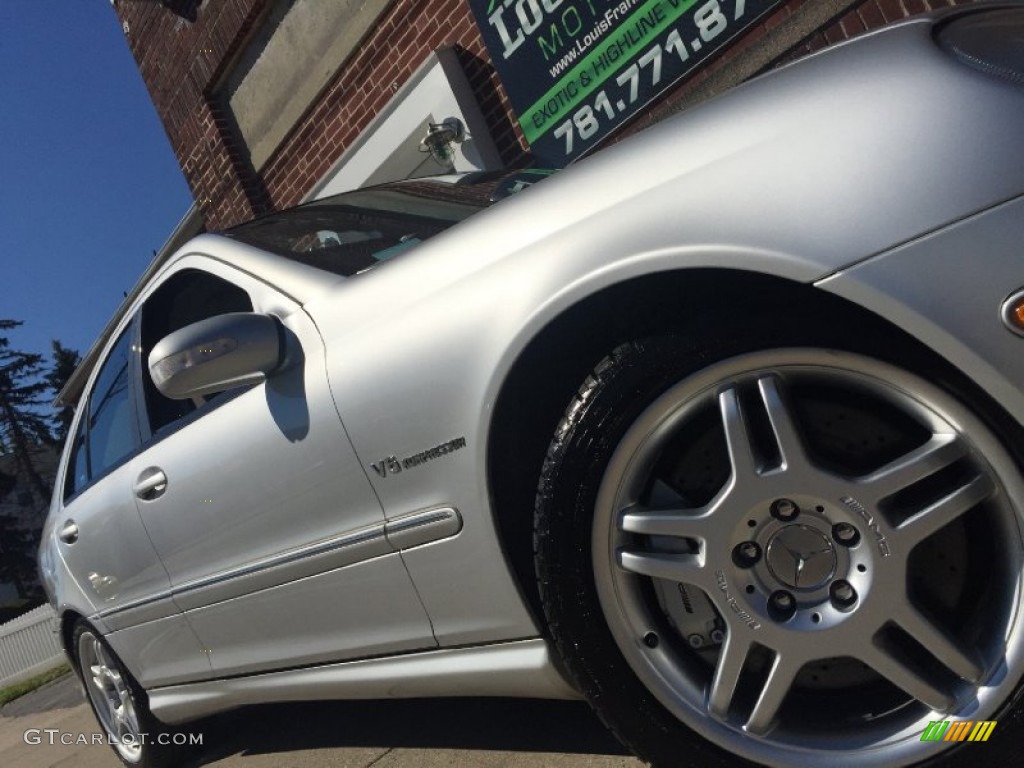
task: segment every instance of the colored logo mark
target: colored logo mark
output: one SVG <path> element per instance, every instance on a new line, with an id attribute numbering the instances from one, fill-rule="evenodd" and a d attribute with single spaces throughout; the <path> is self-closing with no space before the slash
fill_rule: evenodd
<path id="1" fill-rule="evenodd" d="M 921 736 L 921 741 L 970 741 L 974 742 L 987 741 L 992 733 L 996 725 L 996 721 L 962 721 L 958 722 L 948 721 L 931 721 Z"/>

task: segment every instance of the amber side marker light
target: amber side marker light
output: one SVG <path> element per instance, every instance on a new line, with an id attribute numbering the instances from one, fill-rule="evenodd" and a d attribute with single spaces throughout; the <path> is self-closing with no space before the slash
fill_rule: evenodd
<path id="1" fill-rule="evenodd" d="M 1001 310 L 1001 317 L 1005 325 L 1014 333 L 1024 336 L 1024 289 L 1021 289 L 1011 295 L 1003 302 Z"/>

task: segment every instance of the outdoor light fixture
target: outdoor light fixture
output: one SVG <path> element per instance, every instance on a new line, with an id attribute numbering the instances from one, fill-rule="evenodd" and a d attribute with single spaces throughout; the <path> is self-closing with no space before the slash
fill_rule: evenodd
<path id="1" fill-rule="evenodd" d="M 453 143 L 462 143 L 466 137 L 465 127 L 459 118 L 449 117 L 438 123 L 429 123 L 426 136 L 420 141 L 419 148 L 421 152 L 429 152 L 435 161 L 442 166 L 450 165 L 454 152 Z"/>

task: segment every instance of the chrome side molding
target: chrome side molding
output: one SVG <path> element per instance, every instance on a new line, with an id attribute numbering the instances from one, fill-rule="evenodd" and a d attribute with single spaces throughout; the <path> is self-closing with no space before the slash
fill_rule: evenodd
<path id="1" fill-rule="evenodd" d="M 356 564 L 382 555 L 405 550 L 455 536 L 461 531 L 463 523 L 460 513 L 452 507 L 438 507 L 406 514 L 387 521 L 344 532 L 331 538 L 279 553 L 224 571 L 173 586 L 170 590 L 112 609 L 100 611 L 99 616 L 117 629 L 171 615 L 179 609 L 187 611 L 265 589 L 337 568 Z"/>
<path id="2" fill-rule="evenodd" d="M 392 548 L 397 551 L 404 550 L 454 536 L 460 532 L 463 524 L 461 516 L 455 508 L 443 507 L 413 513 L 392 519 L 385 524 L 385 535 Z"/>

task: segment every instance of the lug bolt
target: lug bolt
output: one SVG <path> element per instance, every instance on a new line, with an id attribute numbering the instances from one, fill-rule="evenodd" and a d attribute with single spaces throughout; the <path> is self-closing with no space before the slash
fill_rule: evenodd
<path id="1" fill-rule="evenodd" d="M 830 585 L 830 596 L 834 605 L 840 609 L 848 609 L 857 601 L 857 594 L 853 587 L 846 580 L 837 580 Z"/>
<path id="2" fill-rule="evenodd" d="M 772 515 L 780 521 L 790 521 L 796 518 L 799 514 L 800 510 L 796 503 L 788 499 L 783 498 L 773 502 L 770 510 Z"/>
<path id="3" fill-rule="evenodd" d="M 653 632 L 649 632 L 644 635 L 643 640 L 644 644 L 651 649 L 656 648 L 659 644 L 659 638 L 657 634 Z"/>
<path id="4" fill-rule="evenodd" d="M 688 642 L 691 647 L 696 649 L 702 647 L 704 644 L 704 638 L 699 634 L 695 633 L 688 636 Z"/>
<path id="5" fill-rule="evenodd" d="M 733 561 L 738 567 L 748 568 L 754 565 L 761 557 L 761 547 L 755 542 L 750 541 L 743 542 L 736 546 L 733 551 Z"/>
<path id="6" fill-rule="evenodd" d="M 843 522 L 835 525 L 832 529 L 832 535 L 835 541 L 844 546 L 851 547 L 857 544 L 860 538 L 858 530 L 852 525 L 848 523 Z"/>
<path id="7" fill-rule="evenodd" d="M 796 602 L 794 596 L 790 593 L 784 590 L 778 590 L 771 594 L 768 602 L 770 611 L 776 620 L 786 620 L 794 614 L 796 609 Z"/>

